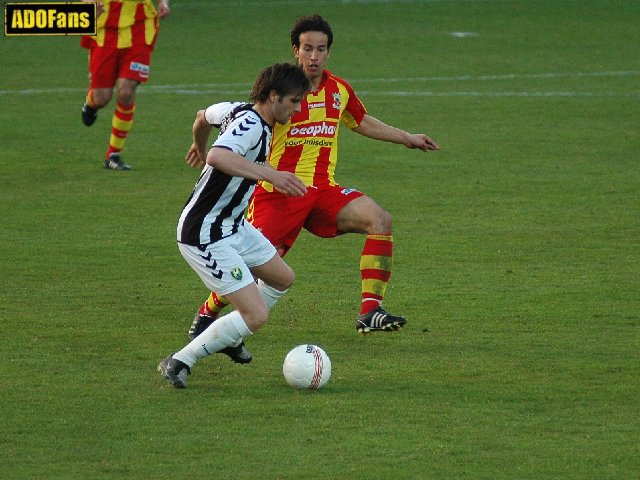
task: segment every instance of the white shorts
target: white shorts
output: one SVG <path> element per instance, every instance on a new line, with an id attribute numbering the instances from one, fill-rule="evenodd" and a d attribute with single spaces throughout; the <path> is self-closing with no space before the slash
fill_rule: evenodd
<path id="1" fill-rule="evenodd" d="M 204 247 L 199 247 L 178 243 L 181 254 L 202 280 L 206 287 L 220 295 L 225 295 L 236 291 L 254 282 L 250 268 L 262 265 L 272 259 L 276 254 L 276 250 L 266 238 L 248 222 L 244 223 L 237 233 Z"/>

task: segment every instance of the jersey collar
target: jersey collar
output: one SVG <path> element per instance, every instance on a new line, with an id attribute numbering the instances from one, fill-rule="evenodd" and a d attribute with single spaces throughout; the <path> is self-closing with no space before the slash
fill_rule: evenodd
<path id="1" fill-rule="evenodd" d="M 316 94 L 321 91 L 325 87 L 328 77 L 332 74 L 330 70 L 324 69 L 321 81 L 317 89 L 310 92 L 310 93 L 315 94 Z"/>

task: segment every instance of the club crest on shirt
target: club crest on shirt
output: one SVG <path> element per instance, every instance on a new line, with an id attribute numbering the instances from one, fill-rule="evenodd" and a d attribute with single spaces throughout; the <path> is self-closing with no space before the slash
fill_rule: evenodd
<path id="1" fill-rule="evenodd" d="M 231 276 L 236 280 L 241 280 L 243 276 L 242 271 L 239 267 L 234 267 L 230 272 Z"/>
<path id="2" fill-rule="evenodd" d="M 341 108 L 341 94 L 337 92 L 332 94 L 333 98 L 333 108 L 340 110 Z"/>

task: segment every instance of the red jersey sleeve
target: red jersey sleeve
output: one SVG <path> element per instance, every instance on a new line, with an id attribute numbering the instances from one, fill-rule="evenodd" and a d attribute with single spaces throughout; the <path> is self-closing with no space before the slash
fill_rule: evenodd
<path id="1" fill-rule="evenodd" d="M 348 128 L 352 129 L 357 127 L 362 121 L 367 112 L 366 108 L 356 94 L 354 90 L 346 80 L 340 77 L 333 75 L 331 71 L 326 70 L 327 74 L 339 85 L 341 90 L 346 93 L 347 99 L 347 103 L 341 115 L 341 119 Z"/>
<path id="2" fill-rule="evenodd" d="M 345 81 L 345 87 L 349 93 L 349 97 L 345 111 L 343 114 L 343 120 L 346 113 L 348 114 L 354 124 L 353 127 L 346 119 L 345 122 L 349 128 L 354 128 L 358 126 L 362 121 L 367 112 L 365 107 L 356 94 L 352 87 Z"/>

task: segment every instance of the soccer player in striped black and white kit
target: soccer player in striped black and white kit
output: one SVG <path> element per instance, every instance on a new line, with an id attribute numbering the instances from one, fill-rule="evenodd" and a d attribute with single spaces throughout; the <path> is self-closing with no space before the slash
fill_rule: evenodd
<path id="1" fill-rule="evenodd" d="M 188 154 L 204 159 L 208 136 L 214 126 L 220 128 L 220 134 L 206 156 L 206 165 L 180 216 L 177 227 L 177 240 L 181 254 L 210 290 L 220 292 L 235 306 L 235 310 L 219 319 L 179 351 L 163 360 L 157 368 L 176 388 L 184 388 L 191 368 L 201 358 L 226 349 L 242 348 L 244 338 L 266 324 L 269 310 L 294 282 L 294 272 L 284 262 L 269 241 L 243 217 L 258 180 L 270 181 L 281 193 L 292 196 L 305 196 L 307 187 L 295 174 L 274 169 L 266 163 L 269 153 L 272 129 L 275 123 L 286 124 L 293 114 L 300 111 L 300 103 L 309 87 L 309 81 L 299 67 L 284 62 L 265 68 L 257 78 L 250 97 L 256 104 L 228 103 L 216 104 L 198 112 L 193 128 L 194 142 Z"/>

